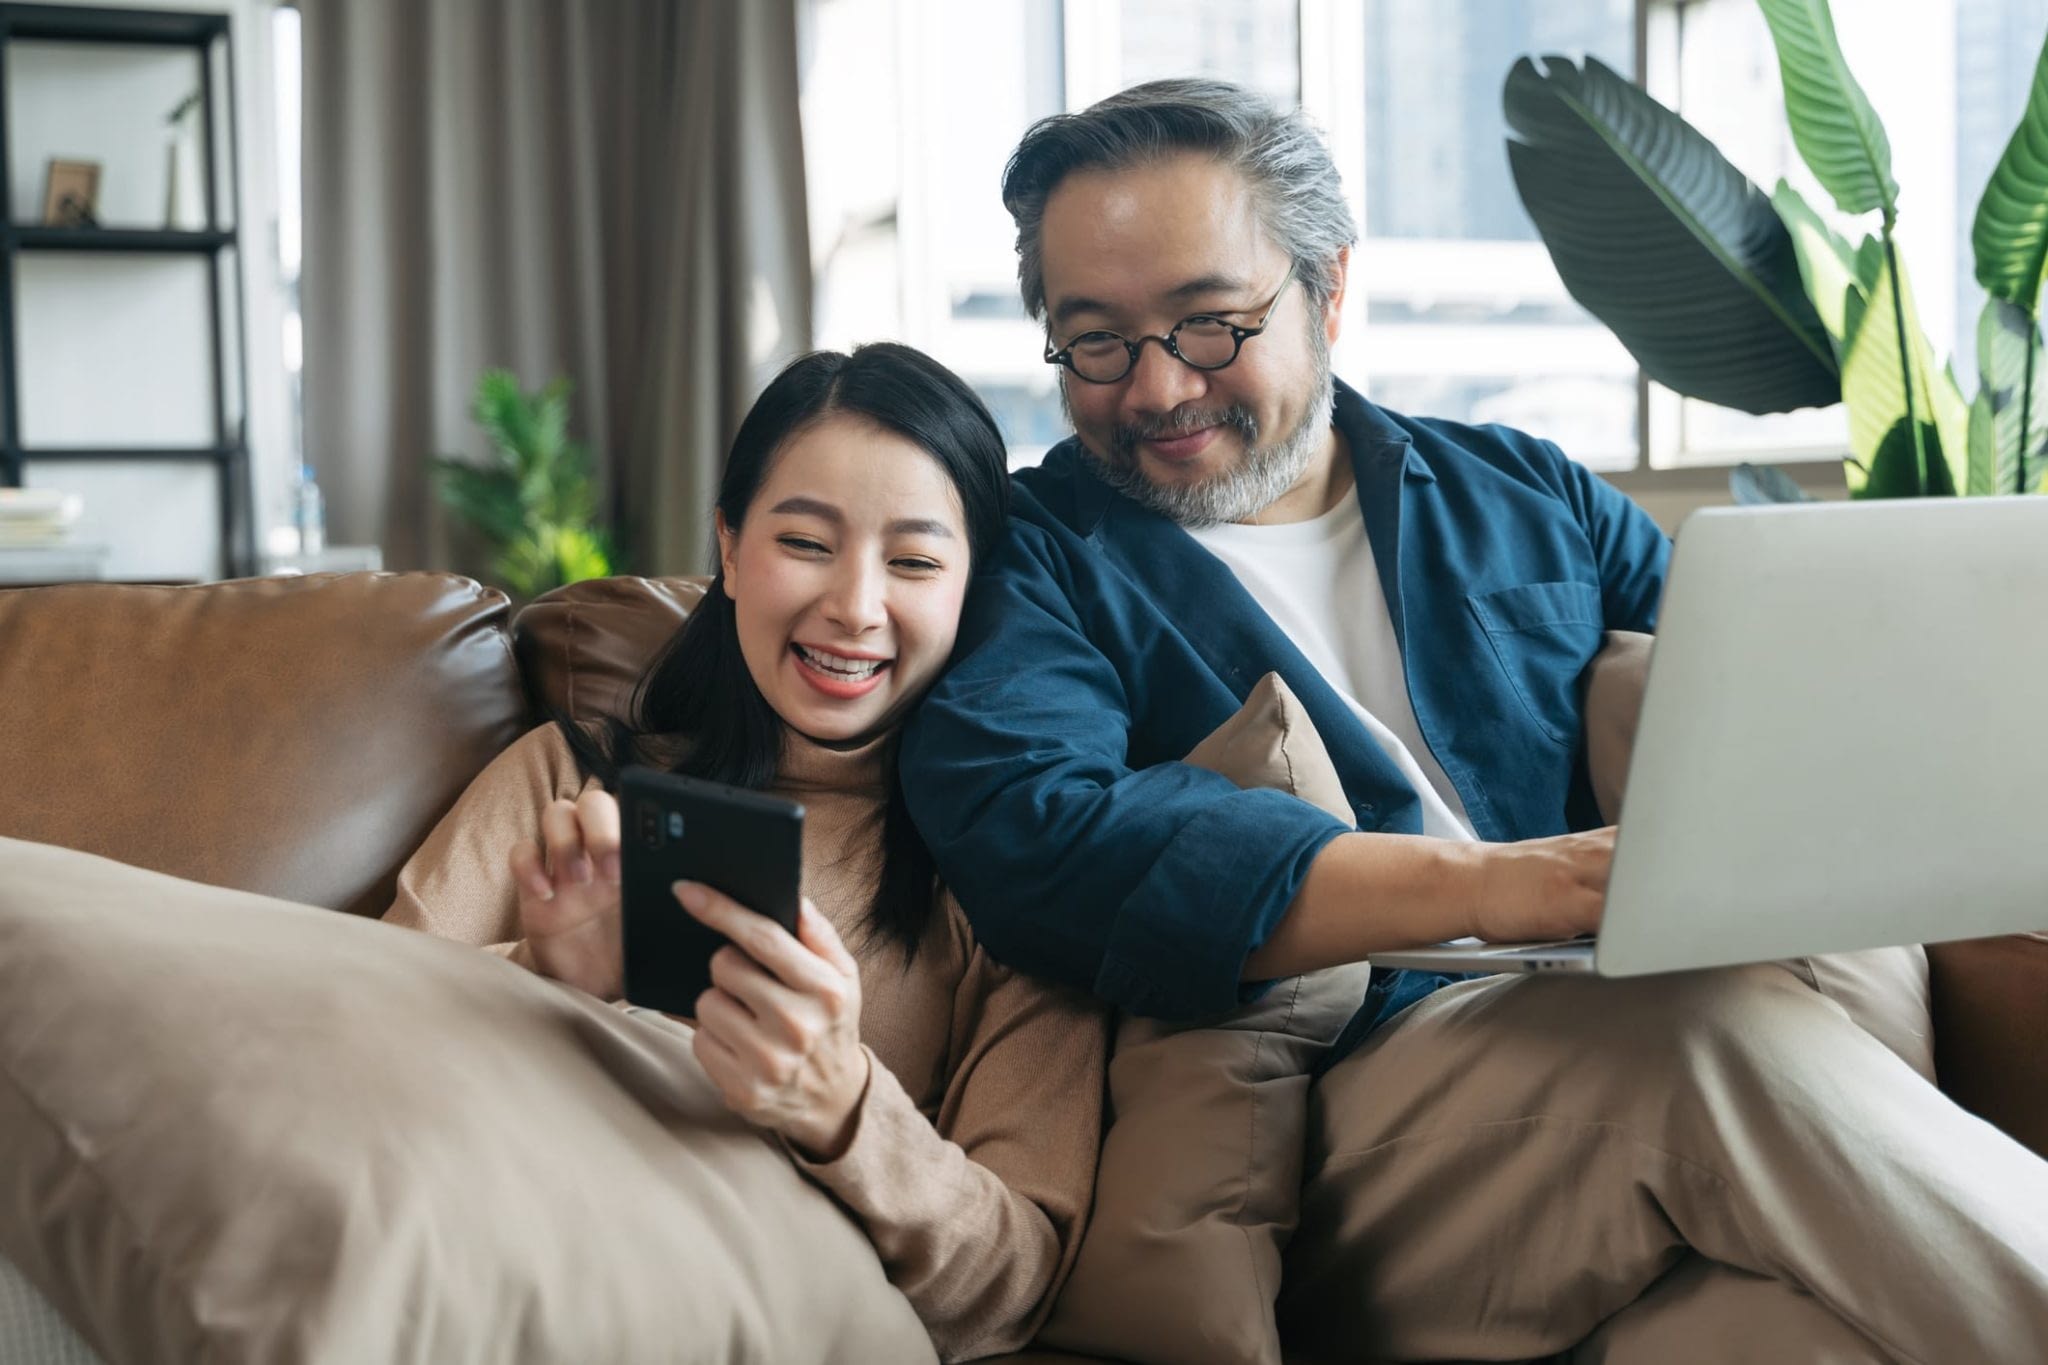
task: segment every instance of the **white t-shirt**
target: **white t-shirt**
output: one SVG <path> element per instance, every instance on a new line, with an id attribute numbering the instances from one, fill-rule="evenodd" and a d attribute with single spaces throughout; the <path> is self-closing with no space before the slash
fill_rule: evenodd
<path id="1" fill-rule="evenodd" d="M 1462 801 L 1423 738 L 1410 699 L 1399 649 L 1355 489 L 1326 513 L 1310 521 L 1271 525 L 1225 524 L 1189 532 L 1201 545 L 1217 556 L 1353 711 L 1421 797 L 1424 835 L 1467 840 L 1476 838 Z"/>

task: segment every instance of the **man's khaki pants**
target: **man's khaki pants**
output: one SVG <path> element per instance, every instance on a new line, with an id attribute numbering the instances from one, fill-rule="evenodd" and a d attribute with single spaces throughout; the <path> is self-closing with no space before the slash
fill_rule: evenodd
<path id="1" fill-rule="evenodd" d="M 2048 1163 L 1946 1099 L 1933 1085 L 1925 953 L 1916 947 L 1629 980 L 1498 977 L 1456 984 L 1413 1006 L 1332 1069 L 1315 1089 L 1301 1227 L 1289 1249 L 1280 1309 L 1290 1350 L 1309 1360 L 1524 1360 L 1570 1349 L 1583 1362 L 1909 1362 L 1984 1365 L 2048 1362 Z"/>

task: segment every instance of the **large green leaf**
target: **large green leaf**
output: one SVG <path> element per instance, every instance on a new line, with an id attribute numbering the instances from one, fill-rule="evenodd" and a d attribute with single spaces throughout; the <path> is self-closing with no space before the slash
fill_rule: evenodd
<path id="1" fill-rule="evenodd" d="M 1998 452 L 1993 411 L 1993 395 L 1986 389 L 1981 388 L 1970 404 L 1968 440 L 1969 453 L 1965 492 L 1972 496 L 1990 495 L 1999 491 L 1997 481 Z"/>
<path id="2" fill-rule="evenodd" d="M 1772 203 L 1791 236 L 1806 291 L 1830 337 L 1839 361 L 1846 349 L 1851 311 L 1867 306 L 1867 292 L 1857 277 L 1857 257 L 1842 237 L 1826 224 L 1795 188 L 1781 178 L 1772 195 Z"/>
<path id="3" fill-rule="evenodd" d="M 1611 329 L 1653 379 L 1683 394 L 1756 414 L 1831 404 L 1841 397 L 1834 345 L 1802 288 L 1793 242 L 1766 196 L 1682 118 L 1591 57 L 1581 68 L 1565 57 L 1518 60 L 1505 82 L 1504 107 L 1510 128 L 1509 159 L 1519 193 L 1571 295 Z"/>
<path id="4" fill-rule="evenodd" d="M 1932 375 L 1924 392 L 1931 395 L 1932 420 L 1940 440 L 1943 468 L 1941 480 L 1948 494 L 1960 493 L 1965 485 L 1968 455 L 1969 401 L 1964 397 L 1951 365 L 1944 365 Z M 1931 365 L 1931 356 L 1924 333 L 1915 331 L 1924 365 Z"/>
<path id="5" fill-rule="evenodd" d="M 1972 230 L 1976 279 L 1993 297 L 2019 306 L 2030 315 L 2037 314 L 2044 272 L 2048 270 L 2048 44 L 2042 48 L 2025 112 L 1981 196 Z"/>
<path id="6" fill-rule="evenodd" d="M 1858 251 L 1859 280 L 1868 279 L 1866 302 L 1850 296 L 1849 336 L 1843 366 L 1842 394 L 1849 418 L 1852 462 L 1847 471 L 1850 492 L 1860 496 L 1895 496 L 1899 481 L 1888 468 L 1880 472 L 1878 461 L 1886 442 L 1903 439 L 1906 451 L 1912 451 L 1912 428 L 1907 426 L 1906 377 L 1899 344 L 1899 320 L 1892 301 L 1896 287 L 1903 301 L 1907 354 L 1911 357 L 1914 411 L 1923 430 L 1936 438 L 1926 448 L 1930 467 L 1926 493 L 1952 492 L 1964 485 L 1967 465 L 1969 411 L 1949 370 L 1937 367 L 1918 318 L 1909 276 L 1901 267 L 1896 285 L 1881 245 L 1872 238 Z M 1917 462 L 1909 454 L 1907 462 L 1916 466 L 1912 482 L 1914 493 L 1921 491 Z M 1866 481 L 1885 491 L 1865 492 Z"/>
<path id="7" fill-rule="evenodd" d="M 2048 471 L 2048 363 L 2039 326 L 2026 309 L 1999 297 L 1991 297 L 1980 316 L 1977 339 L 1980 380 L 1978 396 L 1972 410 L 1969 491 L 1974 494 L 2009 493 L 2034 490 Z M 2026 476 L 2021 487 L 2020 462 L 2023 423 L 2025 428 Z"/>
<path id="8" fill-rule="evenodd" d="M 1867 478 L 1857 478 L 1854 466 L 1850 467 L 1849 491 L 1851 496 L 1860 499 L 1951 495 L 1957 490 L 1949 480 L 1948 461 L 1940 456 L 1940 435 L 1932 425 L 1921 424 L 1921 438 L 1927 450 L 1932 477 L 1930 485 L 1922 484 L 1914 441 L 1906 421 L 1902 418 L 1883 436 L 1871 461 Z"/>
<path id="9" fill-rule="evenodd" d="M 1872 105 L 1849 69 L 1839 45 L 1827 0 L 1759 0 L 1776 48 L 1791 132 L 1802 158 L 1843 212 L 1857 215 L 1881 208 L 1888 223 L 1895 215 L 1899 187 L 1892 177 L 1889 141 Z"/>

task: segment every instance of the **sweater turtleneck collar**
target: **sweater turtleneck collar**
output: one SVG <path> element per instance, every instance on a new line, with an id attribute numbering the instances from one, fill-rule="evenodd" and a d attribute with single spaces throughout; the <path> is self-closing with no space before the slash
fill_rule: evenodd
<path id="1" fill-rule="evenodd" d="M 893 777 L 900 727 L 894 727 L 855 747 L 845 748 L 823 744 L 786 727 L 774 787 L 793 792 L 841 792 L 851 795 L 883 795 Z"/>

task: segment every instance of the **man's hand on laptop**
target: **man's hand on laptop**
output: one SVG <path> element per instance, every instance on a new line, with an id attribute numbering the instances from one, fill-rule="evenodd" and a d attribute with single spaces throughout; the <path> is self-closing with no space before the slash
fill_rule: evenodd
<path id="1" fill-rule="evenodd" d="M 1468 890 L 1472 934 L 1488 942 L 1519 942 L 1564 939 L 1595 931 L 1600 923 L 1615 841 L 1615 828 L 1611 826 L 1587 832 L 1517 842 L 1472 844 Z"/>
<path id="2" fill-rule="evenodd" d="M 1416 835 L 1346 834 L 1331 841 L 1316 858 L 1292 906 L 1270 937 L 1247 957 L 1242 973 L 1245 980 L 1267 980 L 1368 958 L 1374 953 L 1476 937 L 1495 943 L 1566 939 L 1595 930 L 1600 921 L 1616 832 L 1610 827 L 1584 833 L 1509 843 L 1471 843 Z"/>

